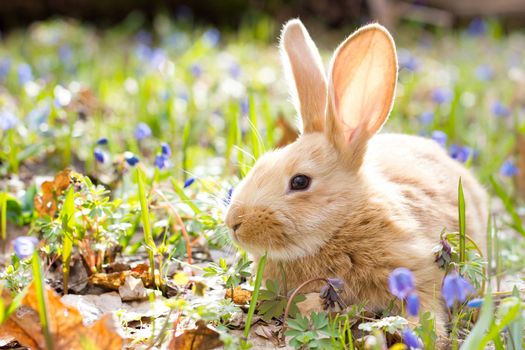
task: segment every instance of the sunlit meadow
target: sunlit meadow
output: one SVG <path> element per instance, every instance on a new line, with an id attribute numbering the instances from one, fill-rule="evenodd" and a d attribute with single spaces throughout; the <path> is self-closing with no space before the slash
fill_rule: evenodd
<path id="1" fill-rule="evenodd" d="M 295 113 L 288 96 L 276 45 L 280 24 L 264 17 L 250 20 L 236 33 L 198 26 L 183 17 L 175 20 L 159 15 L 149 31 L 134 15 L 112 29 L 101 30 L 66 20 L 44 21 L 0 38 L 0 198 L 2 257 L 1 347 L 14 342 L 30 347 L 27 338 L 13 336 L 17 323 L 15 307 L 32 304 L 42 336 L 33 338 L 37 348 L 67 348 L 54 336 L 56 308 L 78 305 L 85 322 L 71 325 L 89 339 L 103 311 L 86 321 L 85 296 L 110 294 L 123 302 L 110 309 L 119 326 L 110 340 L 97 338 L 88 344 L 72 336 L 66 340 L 83 348 L 145 348 L 195 349 L 186 343 L 196 329 L 206 334 L 202 350 L 222 346 L 229 348 L 272 348 L 278 344 L 292 348 L 337 349 L 433 349 L 444 341 L 453 349 L 523 349 L 525 318 L 523 298 L 525 187 L 525 33 L 504 31 L 496 20 L 477 20 L 458 30 L 429 29 L 407 22 L 395 32 L 400 70 L 395 105 L 384 131 L 417 134 L 436 140 L 455 159 L 471 168 L 492 196 L 487 251 L 481 257 L 464 232 L 445 232 L 435 245 L 436 262 L 449 271 L 442 293 L 449 310 L 449 336 L 445 341 L 434 333 L 432 315 L 420 312 L 411 271 L 396 271 L 390 278 L 391 297 L 406 301 L 405 316 L 369 315 L 365 303 L 301 316 L 295 304 L 303 299 L 274 281 L 261 281 L 264 260 L 254 272 L 247 255 L 232 245 L 222 221 L 233 189 L 263 152 L 295 139 Z M 337 31 L 313 30 L 312 34 L 327 62 L 331 49 L 355 28 Z M 125 306 L 122 288 L 129 287 L 129 280 L 140 281 L 142 294 L 135 298 L 143 303 L 141 311 Z M 337 290 L 343 287 L 334 276 L 319 276 L 327 283 L 321 295 L 328 307 L 338 303 Z M 468 206 L 458 194 L 458 216 Z M 61 300 L 41 285 L 45 284 L 63 296 Z"/>

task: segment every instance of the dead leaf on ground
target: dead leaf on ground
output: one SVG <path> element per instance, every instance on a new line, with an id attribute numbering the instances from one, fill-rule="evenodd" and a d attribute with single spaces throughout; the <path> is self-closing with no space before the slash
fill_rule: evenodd
<path id="1" fill-rule="evenodd" d="M 233 299 L 232 296 L 232 292 L 231 288 L 226 290 L 225 298 L 230 299 L 232 299 L 235 304 L 240 305 L 245 305 L 249 303 L 251 299 L 252 293 L 252 292 L 243 289 L 242 290 L 240 286 L 237 286 L 233 291 Z"/>
<path id="2" fill-rule="evenodd" d="M 100 287 L 109 290 L 116 291 L 124 284 L 127 277 L 130 276 L 141 279 L 145 287 L 150 287 L 152 284 L 150 278 L 149 270 L 149 266 L 146 264 L 139 264 L 134 268 L 130 270 L 110 273 L 95 273 L 89 276 L 89 283 L 94 286 Z M 156 276 L 157 282 L 156 280 L 157 285 L 160 285 L 160 279 Z"/>
<path id="3" fill-rule="evenodd" d="M 112 320 L 110 315 L 105 316 L 90 327 L 84 326 L 82 317 L 77 309 L 63 304 L 58 295 L 52 290 L 46 287 L 47 306 L 50 332 L 57 350 L 80 350 L 85 348 L 107 350 L 121 349 L 123 345 L 123 340 L 114 329 Z M 45 349 L 45 340 L 43 336 L 38 315 L 38 304 L 35 285 L 32 284 L 23 300 L 22 304 L 10 318 L 11 322 L 7 322 L 0 326 L 0 335 L 3 339 L 4 334 L 13 336 L 18 335 L 16 339 L 21 345 L 37 349 Z"/>
<path id="4" fill-rule="evenodd" d="M 71 170 L 65 169 L 56 174 L 53 181 L 46 181 L 42 183 L 41 187 L 42 191 L 42 195 L 38 195 L 34 197 L 34 203 L 37 213 L 41 216 L 47 215 L 53 217 L 57 210 L 57 204 L 58 198 L 65 190 L 69 186 L 71 178 Z"/>
<path id="5" fill-rule="evenodd" d="M 197 321 L 195 328 L 183 330 L 173 338 L 169 348 L 171 350 L 210 350 L 223 345 L 222 341 L 220 339 L 220 334 L 212 328 L 206 325 L 204 321 Z"/>
<path id="6" fill-rule="evenodd" d="M 299 134 L 297 130 L 280 114 L 276 121 L 276 127 L 281 130 L 281 137 L 277 143 L 277 147 L 280 148 L 285 146 L 293 142 L 298 138 Z"/>
<path id="7" fill-rule="evenodd" d="M 17 323 L 10 319 L 8 319 L 5 323 L 0 326 L 0 348 L 9 348 L 17 343 L 24 346 L 34 349 L 38 348 L 36 343 L 31 336 L 28 335 L 23 329 L 19 327 Z"/>

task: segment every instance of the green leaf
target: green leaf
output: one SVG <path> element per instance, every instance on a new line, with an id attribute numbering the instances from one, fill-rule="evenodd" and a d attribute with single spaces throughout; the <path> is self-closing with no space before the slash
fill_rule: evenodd
<path id="1" fill-rule="evenodd" d="M 501 185 L 497 182 L 492 175 L 489 179 L 494 190 L 498 196 L 502 201 L 506 210 L 510 215 L 512 219 L 512 227 L 522 235 L 525 236 L 525 229 L 522 221 L 512 202 L 511 198 L 505 191 Z"/>
<path id="2" fill-rule="evenodd" d="M 258 268 L 254 285 L 254 291 L 253 291 L 247 316 L 246 321 L 246 325 L 244 331 L 244 338 L 248 338 L 250 326 L 251 326 L 251 320 L 255 312 L 255 308 L 257 303 L 259 291 L 261 286 L 264 270 L 266 262 L 267 255 L 266 254 L 261 257 L 259 261 Z"/>
<path id="3" fill-rule="evenodd" d="M 483 304 L 481 309 L 479 318 L 474 327 L 462 345 L 460 349 L 463 350 L 479 350 L 483 349 L 484 339 L 485 334 L 490 330 L 492 324 L 494 313 L 494 308 L 492 296 L 490 291 L 484 296 Z"/>
<path id="4" fill-rule="evenodd" d="M 70 187 L 66 195 L 60 215 L 62 220 L 63 240 L 62 254 L 63 270 L 63 290 L 66 295 L 68 291 L 68 287 L 70 268 L 70 263 L 73 247 L 74 216 L 75 209 L 74 202 L 74 192 L 73 187 Z"/>
<path id="5" fill-rule="evenodd" d="M 460 176 L 458 187 L 458 205 L 459 227 L 459 238 L 460 264 L 464 264 L 466 260 L 466 239 L 465 234 L 466 236 L 465 219 L 465 203 L 463 190 L 461 177 Z"/>
<path id="6" fill-rule="evenodd" d="M 508 329 L 508 339 L 509 337 L 508 346 L 509 350 L 523 350 L 523 339 L 525 339 L 524 322 L 523 317 L 516 317 L 516 319 L 509 324 Z M 518 303 L 521 303 L 520 299 L 520 295 L 518 290 L 516 286 L 514 286 L 513 291 L 513 296 L 517 299 Z M 520 310 L 521 312 L 524 310 Z M 520 308 L 523 309 L 523 307 Z"/>
<path id="7" fill-rule="evenodd" d="M 147 251 L 148 252 L 150 276 L 152 284 L 155 285 L 155 268 L 154 253 L 156 250 L 155 241 L 154 243 L 151 227 L 147 197 L 145 187 L 145 175 L 141 168 L 137 166 L 135 171 L 136 179 L 138 187 L 138 194 L 141 210 L 141 216 L 143 227 L 144 236 L 144 240 L 148 248 Z"/>

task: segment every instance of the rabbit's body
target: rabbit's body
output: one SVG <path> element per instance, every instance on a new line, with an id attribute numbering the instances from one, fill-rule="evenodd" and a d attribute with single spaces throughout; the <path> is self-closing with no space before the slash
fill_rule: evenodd
<path id="1" fill-rule="evenodd" d="M 356 177 L 329 169 L 335 178 L 328 180 L 343 186 L 335 186 L 318 198 L 304 198 L 321 212 L 331 212 L 324 215 L 327 221 L 319 223 L 318 235 L 327 239 L 323 244 L 315 244 L 310 254 L 300 254 L 301 250 L 289 246 L 282 253 L 280 249 L 268 250 L 269 257 L 265 271 L 265 278 L 283 282 L 281 269 L 285 271 L 287 288 L 294 288 L 306 280 L 319 277 L 337 277 L 344 280 L 345 288 L 342 297 L 347 304 L 356 304 L 366 300 L 368 310 L 380 311 L 388 307 L 393 298 L 387 286 L 388 275 L 397 267 L 406 267 L 413 271 L 422 308 L 437 313 L 437 327 L 442 332 L 444 328 L 444 307 L 441 297 L 441 283 L 444 271 L 438 268 L 431 250 L 439 244 L 441 230 L 458 231 L 457 195 L 458 181 L 461 176 L 467 205 L 466 222 L 467 233 L 481 243 L 486 232 L 487 200 L 484 190 L 466 169 L 453 159 L 434 141 L 415 136 L 392 134 L 380 134 L 370 139 L 363 166 Z M 314 139 L 299 140 L 290 151 L 297 155 L 297 148 L 304 148 L 303 154 L 319 154 L 320 158 L 330 159 L 332 152 L 329 145 L 324 145 L 329 153 L 323 153 L 322 140 L 315 140 L 317 135 L 308 135 Z M 271 154 L 260 163 L 261 167 L 269 166 L 269 173 L 263 178 L 273 182 L 270 169 L 280 171 L 277 160 Z M 304 287 L 304 292 L 318 291 L 321 283 L 314 283 Z M 301 237 L 292 236 L 292 241 L 301 241 Z M 266 174 L 263 169 L 253 173 Z M 340 201 L 348 197 L 351 201 Z"/>
<path id="2" fill-rule="evenodd" d="M 422 308 L 435 312 L 438 332 L 444 332 L 444 310 L 440 292 L 443 273 L 437 266 L 432 250 L 438 243 L 442 228 L 458 231 L 457 188 L 461 176 L 467 205 L 467 233 L 482 243 L 487 219 L 486 194 L 467 169 L 449 157 L 436 142 L 421 137 L 391 134 L 374 135 L 386 120 L 391 109 L 397 76 L 397 63 L 394 44 L 388 32 L 378 25 L 367 26 L 345 40 L 335 52 L 327 83 L 317 50 L 301 23 L 294 19 L 285 26 L 281 43 L 285 64 L 289 64 L 290 80 L 295 83 L 296 105 L 302 119 L 304 133 L 294 143 L 263 155 L 233 193 L 226 220 L 235 241 L 258 259 L 267 251 L 268 258 L 264 277 L 283 282 L 284 271 L 287 289 L 294 288 L 309 279 L 320 277 L 342 278 L 345 283 L 343 298 L 347 303 L 367 302 L 367 308 L 377 311 L 387 308 L 393 298 L 387 287 L 388 276 L 395 268 L 404 267 L 413 271 Z M 318 291 L 321 284 L 309 284 L 304 291 Z"/>

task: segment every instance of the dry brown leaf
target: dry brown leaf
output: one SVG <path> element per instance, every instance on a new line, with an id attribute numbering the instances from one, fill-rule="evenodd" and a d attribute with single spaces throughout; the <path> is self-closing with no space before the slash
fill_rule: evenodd
<path id="1" fill-rule="evenodd" d="M 210 350 L 223 345 L 218 332 L 206 325 L 204 321 L 196 321 L 196 327 L 192 329 L 188 329 L 184 330 L 173 338 L 169 348 L 171 350 Z"/>
<path id="2" fill-rule="evenodd" d="M 29 348 L 36 349 L 38 348 L 38 346 L 34 339 L 26 333 L 23 329 L 18 326 L 18 324 L 11 319 L 9 319 L 0 326 L 0 347 L 4 348 L 5 346 L 7 349 L 9 344 L 13 344 L 16 342 L 21 345 Z"/>
<path id="3" fill-rule="evenodd" d="M 123 343 L 122 339 L 114 329 L 109 315 L 100 319 L 90 327 L 84 327 L 82 317 L 77 309 L 63 304 L 58 295 L 52 290 L 46 287 L 47 305 L 50 332 L 57 350 L 77 350 L 85 349 L 86 345 L 90 345 L 89 348 L 94 349 L 114 350 L 122 348 Z M 16 340 L 27 347 L 29 343 L 26 334 L 33 342 L 30 348 L 37 349 L 45 349 L 45 343 L 38 315 L 38 304 L 36 290 L 33 283 L 29 288 L 26 295 L 22 301 L 22 305 L 10 318 L 9 336 L 16 334 Z M 4 325 L 0 329 L 4 331 Z"/>
<path id="4" fill-rule="evenodd" d="M 249 303 L 251 299 L 252 293 L 251 291 L 241 289 L 241 288 L 242 287 L 238 286 L 233 290 L 233 299 L 232 296 L 232 292 L 231 288 L 226 290 L 225 298 L 230 299 L 232 299 L 235 304 L 240 305 L 245 305 Z"/>
<path id="5" fill-rule="evenodd" d="M 108 290 L 118 291 L 119 287 L 123 285 L 125 281 L 126 277 L 130 275 L 130 271 L 121 271 L 123 272 L 105 273 L 95 273 L 89 276 L 89 284 L 96 286 L 101 287 Z"/>
<path id="6" fill-rule="evenodd" d="M 53 217 L 57 210 L 57 202 L 58 198 L 65 190 L 69 186 L 71 178 L 71 170 L 65 169 L 56 174 L 53 181 L 46 181 L 42 183 L 41 187 L 42 191 L 42 195 L 38 195 L 34 197 L 34 203 L 37 213 L 41 216 L 47 215 Z"/>
<path id="7" fill-rule="evenodd" d="M 299 134 L 297 130 L 281 115 L 279 115 L 276 121 L 276 127 L 281 130 L 282 134 L 280 139 L 277 144 L 277 147 L 280 148 L 285 146 L 293 142 L 298 138 Z"/>

